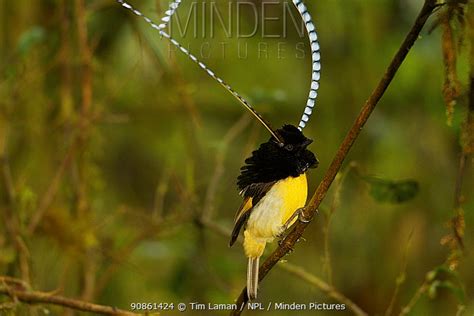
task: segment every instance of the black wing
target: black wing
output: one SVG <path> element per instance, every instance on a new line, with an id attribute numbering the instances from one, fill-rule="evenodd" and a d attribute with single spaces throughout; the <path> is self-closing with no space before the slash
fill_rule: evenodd
<path id="1" fill-rule="evenodd" d="M 229 246 L 233 245 L 237 239 L 238 236 L 241 229 L 246 223 L 252 211 L 254 206 L 260 201 L 276 182 L 276 181 L 266 183 L 255 183 L 250 185 L 243 189 L 240 193 L 244 196 L 244 200 L 238 211 L 235 216 L 234 225 Z"/>

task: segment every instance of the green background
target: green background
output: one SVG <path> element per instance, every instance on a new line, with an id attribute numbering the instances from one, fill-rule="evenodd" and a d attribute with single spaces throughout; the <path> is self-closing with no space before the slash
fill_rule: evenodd
<path id="1" fill-rule="evenodd" d="M 30 281 L 33 288 L 127 309 L 134 302 L 193 302 L 232 303 L 245 285 L 246 261 L 240 245 L 228 248 L 228 239 L 213 226 L 229 230 L 241 201 L 235 183 L 245 157 L 270 136 L 231 95 L 182 54 L 176 51 L 143 21 L 113 1 L 68 1 L 1 1 L 0 8 L 0 153 L 10 170 L 14 195 L 13 203 L 3 180 L 0 187 L 2 222 L 0 226 L 0 274 L 21 277 L 20 254 L 5 223 L 11 215 L 19 224 L 18 234 L 29 250 Z M 465 39 L 460 48 L 458 71 L 464 91 L 455 107 L 452 123 L 448 124 L 442 91 L 444 76 L 440 27 L 432 29 L 443 8 L 432 17 L 358 139 L 343 168 L 345 174 L 338 190 L 332 187 L 317 216 L 287 260 L 330 283 L 371 315 L 384 315 L 395 290 L 397 280 L 402 281 L 392 310 L 395 316 L 409 302 L 430 271 L 444 264 L 452 250 L 440 240 L 449 235 L 460 150 L 460 129 L 466 113 L 469 41 Z M 316 24 L 321 45 L 322 75 L 317 107 L 304 133 L 315 141 L 311 146 L 321 165 L 308 173 L 310 197 L 321 179 L 342 140 L 412 24 L 423 1 L 389 0 L 318 0 L 307 4 Z M 243 32 L 254 28 L 253 11 L 245 5 L 237 18 L 235 2 L 219 1 L 218 7 L 224 18 L 232 22 L 233 35 L 228 37 L 217 22 L 214 37 L 210 36 L 210 16 L 202 17 L 202 2 L 198 2 L 197 19 L 208 27 L 198 25 L 196 37 L 192 23 L 184 38 L 174 29 L 177 39 L 199 56 L 202 43 L 210 48 L 210 56 L 203 56 L 203 61 L 247 99 L 275 128 L 287 123 L 297 124 L 306 102 L 311 72 L 309 46 L 289 22 L 288 36 L 277 38 L 262 37 L 260 16 L 257 34 L 248 39 L 236 37 L 236 20 L 240 21 Z M 466 306 L 465 316 L 474 313 L 473 226 L 473 169 L 469 159 L 464 184 L 467 257 L 448 261 L 447 268 L 459 263 L 455 273 L 443 271 L 436 276 L 448 286 L 431 287 L 430 295 L 423 295 L 409 315 L 455 315 L 459 306 Z M 260 285 L 259 300 L 265 307 L 269 302 L 336 302 L 314 286 L 276 267 Z M 407 201 L 393 204 L 376 191 L 387 189 L 387 181 L 415 180 L 420 191 L 409 189 Z M 261 1 L 254 1 L 259 14 L 281 19 L 266 22 L 267 34 L 282 34 L 282 2 L 275 2 L 262 10 Z M 167 6 L 167 1 L 134 1 L 138 8 L 157 21 Z M 29 308 L 22 304 L 10 312 L 14 315 L 45 314 L 62 315 L 64 310 L 51 306 Z M 27 229 L 57 179 L 57 189 L 32 235 Z M 327 245 L 331 257 L 329 277 L 324 232 L 332 209 Z M 185 0 L 178 13 L 183 22 L 192 6 Z M 81 31 L 90 51 L 90 59 L 81 47 Z M 268 56 L 257 55 L 260 43 L 268 46 Z M 350 315 L 346 312 L 317 312 L 321 315 Z M 84 96 L 84 89 L 91 92 L 90 104 Z M 297 315 L 288 311 L 270 313 L 278 315 Z M 187 314 L 208 315 L 205 310 Z M 77 18 L 83 9 L 84 24 Z M 316 314 L 307 310 L 298 315 Z M 268 253 L 277 245 L 267 246 Z"/>

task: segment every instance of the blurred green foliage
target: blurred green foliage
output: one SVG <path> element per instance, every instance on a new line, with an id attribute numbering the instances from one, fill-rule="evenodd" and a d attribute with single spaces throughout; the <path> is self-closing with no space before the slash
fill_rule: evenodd
<path id="1" fill-rule="evenodd" d="M 68 0 L 14 1 L 0 1 L 0 155 L 2 159 L 0 246 L 0 274 L 29 279 L 35 290 L 59 291 L 63 294 L 129 310 L 130 302 L 193 302 L 232 303 L 245 283 L 246 262 L 240 245 L 228 248 L 228 239 L 200 222 L 203 212 L 216 224 L 229 229 L 241 201 L 234 182 L 246 156 L 269 135 L 255 122 L 237 125 L 245 111 L 229 94 L 141 20 L 111 0 L 76 1 Z M 460 149 L 459 140 L 467 99 L 469 63 L 465 41 L 457 68 L 464 90 L 455 108 L 452 126 L 447 125 L 441 85 L 444 81 L 440 27 L 429 33 L 425 29 L 356 143 L 346 162 L 355 161 L 369 178 L 349 172 L 341 185 L 338 206 L 332 217 L 329 241 L 333 285 L 370 314 L 384 315 L 398 282 L 400 288 L 392 314 L 398 314 L 423 283 L 429 287 L 410 315 L 454 315 L 459 306 L 465 306 L 465 316 L 474 313 L 474 260 L 469 252 L 458 264 L 456 277 L 437 274 L 427 281 L 427 273 L 443 265 L 452 250 L 439 242 L 449 234 Z M 317 107 L 305 133 L 316 142 L 311 146 L 321 162 L 319 168 L 309 173 L 310 195 L 334 156 L 339 144 L 413 22 L 423 1 L 394 0 L 308 1 L 308 5 L 318 29 L 322 50 L 323 73 Z M 262 38 L 261 32 L 250 38 L 229 38 L 218 28 L 213 39 L 206 33 L 193 38 L 193 25 L 181 42 L 199 55 L 204 42 L 210 54 L 204 61 L 256 107 L 276 127 L 286 123 L 297 123 L 305 104 L 311 74 L 308 42 L 290 27 L 287 38 Z M 292 275 L 274 269 L 260 286 L 260 302 L 334 302 L 317 289 Z M 322 214 L 311 225 L 288 260 L 327 281 L 323 232 L 328 222 Z M 473 250 L 473 165 L 469 161 L 464 179 L 465 249 Z M 134 1 L 143 12 L 156 20 L 168 6 L 168 1 Z M 239 16 L 244 30 L 252 29 L 252 11 L 247 7 Z M 269 15 L 281 18 L 282 5 L 280 1 L 267 9 Z M 281 22 L 267 22 L 267 32 L 281 34 Z M 28 249 L 27 255 L 21 253 L 13 240 L 19 236 Z M 14 310 L 14 314 L 29 315 L 34 310 L 22 305 Z M 184 1 L 178 16 L 185 19 L 191 3 Z M 335 198 L 332 188 L 322 207 L 330 208 Z M 228 144 L 224 137 L 232 127 L 240 129 Z M 261 43 L 268 45 L 267 56 L 259 56 L 258 48 Z M 54 315 L 61 315 L 61 308 L 45 306 Z M 222 12 L 227 12 L 228 1 L 218 2 Z M 25 255 L 30 271 L 20 268 Z M 32 229 L 32 219 L 40 213 L 38 225 Z M 299 45 L 303 45 L 304 58 L 299 58 Z M 278 315 L 294 315 L 290 312 L 273 312 Z M 84 24 L 78 19 L 83 9 Z M 43 315 L 43 306 L 34 309 Z M 207 315 L 204 311 L 191 314 Z"/>
<path id="2" fill-rule="evenodd" d="M 394 204 L 401 203 L 408 201 L 412 199 L 418 194 L 419 190 L 419 186 L 417 182 L 413 180 L 405 180 L 399 181 L 387 180 L 374 177 L 363 177 L 363 180 L 369 184 L 370 188 L 370 194 L 376 201 L 381 202 L 385 202 Z"/>

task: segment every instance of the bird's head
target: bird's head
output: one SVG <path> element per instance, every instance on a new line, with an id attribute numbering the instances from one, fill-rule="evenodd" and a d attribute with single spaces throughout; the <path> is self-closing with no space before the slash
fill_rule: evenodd
<path id="1" fill-rule="evenodd" d="M 278 145 L 279 156 L 284 157 L 287 163 L 293 166 L 296 173 L 301 174 L 305 172 L 309 168 L 316 168 L 319 163 L 315 155 L 309 150 L 307 148 L 313 141 L 305 136 L 298 128 L 292 125 L 285 125 L 275 132 L 282 138 L 283 142 Z"/>

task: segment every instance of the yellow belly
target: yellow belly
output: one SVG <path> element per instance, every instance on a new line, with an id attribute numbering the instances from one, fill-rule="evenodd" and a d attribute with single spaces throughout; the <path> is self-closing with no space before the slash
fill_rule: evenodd
<path id="1" fill-rule="evenodd" d="M 286 197 L 284 200 L 284 204 L 282 208 L 283 212 L 283 219 L 282 224 L 286 223 L 286 222 L 294 213 L 298 209 L 304 207 L 306 203 L 308 190 L 307 185 L 307 181 L 306 174 L 302 174 L 302 175 L 296 178 L 288 178 L 284 180 L 280 187 L 282 194 Z"/>
<path id="2" fill-rule="evenodd" d="M 272 241 L 281 231 L 282 227 L 293 214 L 298 209 L 305 206 L 307 195 L 307 182 L 306 175 L 304 174 L 296 178 L 290 177 L 279 181 L 275 184 L 272 187 L 253 209 L 246 226 L 244 233 L 244 247 L 247 257 L 261 257 L 266 243 Z"/>

